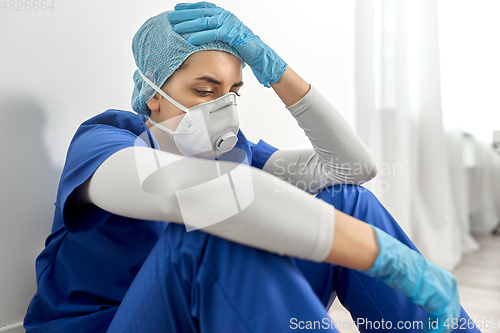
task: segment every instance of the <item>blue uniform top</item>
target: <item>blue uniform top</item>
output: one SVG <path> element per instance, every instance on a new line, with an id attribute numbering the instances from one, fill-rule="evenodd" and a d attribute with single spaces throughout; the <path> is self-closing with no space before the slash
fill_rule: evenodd
<path id="1" fill-rule="evenodd" d="M 45 243 L 45 248 L 36 260 L 36 273 L 38 289 L 29 306 L 24 323 L 27 332 L 98 332 L 108 327 L 120 303 L 144 261 L 168 223 L 133 219 L 113 214 L 91 204 L 77 205 L 71 198 L 72 191 L 84 183 L 109 156 L 124 148 L 134 146 L 137 137 L 146 131 L 151 139 L 151 134 L 145 123 L 147 117 L 132 112 L 116 110 L 108 110 L 86 121 L 79 127 L 70 144 L 58 189 L 52 231 Z M 261 169 L 268 159 L 277 149 L 261 140 L 256 144 L 247 140 L 240 130 L 236 146 L 246 152 L 248 160 L 253 166 Z M 153 139 L 146 145 L 157 149 Z"/>

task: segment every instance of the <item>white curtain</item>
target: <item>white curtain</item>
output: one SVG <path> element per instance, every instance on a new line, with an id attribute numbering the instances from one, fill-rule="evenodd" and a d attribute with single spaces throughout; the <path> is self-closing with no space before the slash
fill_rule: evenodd
<path id="1" fill-rule="evenodd" d="M 449 162 L 452 193 L 455 205 L 458 225 L 460 232 L 460 239 L 463 253 L 470 253 L 479 249 L 479 245 L 475 239 L 471 236 L 471 211 L 470 198 L 471 188 L 475 186 L 471 181 L 470 172 L 471 168 L 475 168 L 475 149 L 474 144 L 471 140 L 473 137 L 464 133 L 462 129 L 456 128 L 447 129 L 448 158 Z"/>
<path id="2" fill-rule="evenodd" d="M 452 189 L 446 133 L 443 126 L 441 104 L 437 9 L 436 0 L 356 0 L 356 93 L 357 97 L 356 130 L 379 162 L 379 175 L 368 186 L 377 196 L 398 221 L 426 258 L 446 269 L 452 270 L 460 261 L 463 249 L 461 234 L 468 231 L 461 228 Z"/>
<path id="3" fill-rule="evenodd" d="M 475 233 L 489 233 L 497 227 L 500 219 L 499 211 L 500 207 L 499 195 L 500 187 L 500 155 L 492 149 L 492 131 L 500 129 L 500 103 L 497 97 L 500 86 L 498 78 L 500 74 L 500 45 L 497 41 L 500 24 L 498 17 L 500 6 L 499 0 L 438 0 L 442 94 L 445 128 L 454 128 L 449 131 L 449 143 L 452 150 L 461 146 L 465 156 L 466 171 L 460 171 L 457 159 L 451 164 L 453 193 L 460 203 L 456 208 L 460 213 L 459 219 L 462 225 L 462 217 L 465 212 L 469 221 L 468 229 Z M 465 251 L 470 250 L 472 244 L 462 236 L 462 244 Z M 460 189 L 468 193 L 465 197 Z M 458 156 L 455 150 L 451 155 Z"/>
<path id="4" fill-rule="evenodd" d="M 472 136 L 467 136 L 467 140 L 471 148 L 472 155 L 471 162 L 468 166 L 470 218 L 472 231 L 476 233 L 488 233 L 494 230 L 498 227 L 500 220 L 500 156 L 494 151 L 490 145 Z"/>

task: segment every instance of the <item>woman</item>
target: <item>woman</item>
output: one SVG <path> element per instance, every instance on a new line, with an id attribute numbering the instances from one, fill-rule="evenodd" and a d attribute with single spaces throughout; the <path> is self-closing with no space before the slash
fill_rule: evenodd
<path id="1" fill-rule="evenodd" d="M 81 124 L 71 143 L 59 186 L 52 232 L 37 260 L 37 290 L 24 321 L 27 332 L 280 332 L 313 326 L 318 329 L 336 331 L 326 313 L 336 293 L 364 331 L 396 327 L 401 320 L 421 321 L 420 330 L 451 331 L 456 320 L 469 318 L 460 307 L 454 276 L 425 260 L 390 215 L 369 191 L 356 185 L 371 179 L 374 173 L 359 173 L 345 165 L 374 164 L 370 155 L 357 136 L 332 106 L 232 14 L 210 3 L 178 4 L 174 10 L 149 19 L 136 33 L 132 44 L 137 67 L 132 105 L 137 114 L 111 109 Z M 310 139 L 314 149 L 282 152 L 262 141 L 250 143 L 239 129 L 236 108 L 236 96 L 242 85 L 241 64 L 248 63 L 260 83 L 273 88 Z"/>

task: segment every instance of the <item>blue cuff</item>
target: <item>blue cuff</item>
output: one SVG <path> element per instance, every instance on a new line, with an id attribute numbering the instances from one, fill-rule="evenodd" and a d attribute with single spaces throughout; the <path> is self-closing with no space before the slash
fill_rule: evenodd
<path id="1" fill-rule="evenodd" d="M 265 164 L 269 158 L 274 152 L 278 150 L 278 149 L 270 145 L 264 141 L 263 140 L 259 140 L 259 142 L 251 147 L 252 153 L 252 160 L 251 164 L 252 166 L 257 168 L 262 169 Z"/>

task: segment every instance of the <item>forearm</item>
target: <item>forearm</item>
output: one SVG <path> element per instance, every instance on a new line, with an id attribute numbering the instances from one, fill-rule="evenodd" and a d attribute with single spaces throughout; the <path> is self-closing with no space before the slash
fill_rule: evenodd
<path id="1" fill-rule="evenodd" d="M 192 189 L 199 184 L 203 185 L 217 177 L 214 167 L 215 163 L 219 163 L 219 169 L 231 175 L 240 204 L 240 211 L 226 219 L 208 226 L 204 224 L 203 218 L 190 222 L 190 227 L 239 243 L 279 254 L 344 265 L 354 268 L 368 267 L 373 261 L 373 246 L 370 242 L 370 234 L 364 223 L 334 210 L 333 206 L 316 198 L 280 179 L 253 167 L 227 162 L 181 157 L 173 154 L 142 147 L 130 147 L 122 150 L 114 154 L 99 167 L 82 191 L 89 202 L 116 214 L 138 219 L 185 223 L 185 217 L 179 203 L 180 196 L 185 189 Z M 183 201 L 184 208 L 199 209 L 199 204 L 209 200 L 221 200 L 219 204 L 212 206 L 216 210 L 229 207 L 231 202 L 226 200 L 222 190 L 214 188 L 210 199 L 201 190 L 192 192 L 186 197 L 190 202 Z M 248 172 L 251 188 L 243 188 L 236 186 L 242 182 L 242 172 Z M 241 193 L 251 194 L 246 202 Z M 340 221 L 337 227 L 336 218 Z M 161 168 L 157 168 L 157 160 Z"/>
<path id="2" fill-rule="evenodd" d="M 335 215 L 335 221 L 334 238 L 332 244 L 331 250 L 325 261 L 331 263 L 346 267 L 362 270 L 366 270 L 372 267 L 380 251 L 379 245 L 375 231 L 370 225 L 340 211 L 336 210 Z"/>
<path id="3" fill-rule="evenodd" d="M 270 84 L 273 89 L 286 106 L 288 107 L 294 104 L 306 95 L 310 88 L 310 85 L 288 66 L 283 74 L 280 78 L 278 82 L 274 83 L 271 82 Z"/>
<path id="4" fill-rule="evenodd" d="M 256 168 L 232 162 L 183 157 L 165 152 L 143 147 L 129 147 L 121 150 L 111 156 L 101 164 L 83 190 L 87 192 L 87 200 L 103 209 L 115 214 L 143 220 L 164 221 L 185 224 L 191 229 L 199 229 L 208 233 L 239 243 L 282 255 L 294 256 L 322 262 L 328 254 L 333 239 L 334 217 L 334 208 L 325 202 L 314 197 L 282 180 Z M 214 215 L 221 216 L 217 223 L 207 223 Z"/>
<path id="5" fill-rule="evenodd" d="M 295 103 L 287 107 L 290 112 L 311 142 L 313 149 L 291 150 L 279 150 L 270 157 L 263 169 L 296 185 L 310 193 L 315 193 L 325 187 L 348 183 L 361 184 L 373 178 L 377 173 L 375 161 L 367 148 L 352 128 L 339 112 L 312 86 L 307 92 L 308 84 L 288 67 L 286 72 L 278 83 L 273 85 L 280 98 L 286 103 Z"/>

